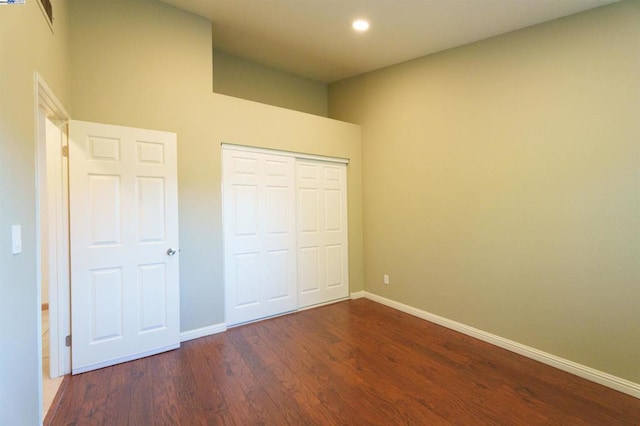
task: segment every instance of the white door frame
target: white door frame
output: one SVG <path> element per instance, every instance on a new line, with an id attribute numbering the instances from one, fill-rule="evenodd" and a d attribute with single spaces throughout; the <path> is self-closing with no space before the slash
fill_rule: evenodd
<path id="1" fill-rule="evenodd" d="M 43 78 L 36 71 L 34 75 L 36 154 L 36 212 L 38 220 L 36 222 L 37 273 L 38 285 L 41 286 L 42 278 L 42 259 L 41 254 L 42 244 L 41 237 L 42 227 L 49 224 L 42 223 L 40 215 L 43 208 L 47 208 L 45 199 L 47 179 L 46 174 L 46 124 L 47 118 L 61 128 L 62 138 L 60 149 L 61 169 L 60 181 L 55 183 L 61 188 L 57 202 L 59 208 L 56 229 L 49 234 L 56 236 L 55 243 L 49 244 L 50 250 L 57 260 L 54 275 L 49 284 L 50 346 L 50 376 L 55 377 L 70 373 L 71 368 L 70 357 L 70 348 L 65 345 L 65 337 L 70 334 L 70 301 L 68 226 L 69 222 L 68 207 L 68 175 L 67 162 L 62 160 L 62 146 L 67 144 L 67 121 L 70 116 Z M 42 297 L 38 290 L 38 323 L 39 329 L 38 352 L 42 358 L 41 329 L 40 331 Z M 42 382 L 39 388 L 40 410 L 42 410 Z M 38 379 L 42 381 L 42 370 Z"/>

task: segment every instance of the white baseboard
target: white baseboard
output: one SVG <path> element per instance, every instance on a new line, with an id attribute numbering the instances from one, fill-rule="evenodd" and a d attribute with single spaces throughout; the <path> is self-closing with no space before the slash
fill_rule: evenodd
<path id="1" fill-rule="evenodd" d="M 352 294 L 352 299 L 363 297 L 417 317 L 462 333 L 486 342 L 524 356 L 613 389 L 640 399 L 640 384 L 629 381 L 612 375 L 539 350 L 463 324 L 398 302 L 365 291 Z M 354 294 L 359 294 L 355 298 Z"/>
<path id="2" fill-rule="evenodd" d="M 180 333 L 180 341 L 183 342 L 215 334 L 223 332 L 227 330 L 227 327 L 225 323 L 221 323 L 183 332 Z"/>
<path id="3" fill-rule="evenodd" d="M 352 300 L 360 299 L 365 297 L 366 293 L 365 291 L 359 291 L 357 292 L 352 292 L 351 295 L 350 294 Z"/>

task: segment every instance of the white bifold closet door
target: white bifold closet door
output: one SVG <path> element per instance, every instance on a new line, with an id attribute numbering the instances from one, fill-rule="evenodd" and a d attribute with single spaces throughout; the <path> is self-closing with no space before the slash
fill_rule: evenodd
<path id="1" fill-rule="evenodd" d="M 297 250 L 299 307 L 306 307 L 348 297 L 349 293 L 348 277 L 347 216 L 346 164 L 307 160 L 296 160 L 297 211 Z"/>
<path id="2" fill-rule="evenodd" d="M 295 235 L 295 179 L 294 158 L 260 153 L 223 149 L 223 198 L 225 261 L 226 315 L 227 325 L 234 325 L 295 310 L 297 306 Z"/>
<path id="3" fill-rule="evenodd" d="M 281 153 L 237 147 L 224 147 L 222 151 L 223 163 L 223 191 L 226 323 L 230 326 L 293 311 L 297 309 L 348 297 L 348 276 L 346 164 L 341 163 L 295 158 L 295 154 Z"/>

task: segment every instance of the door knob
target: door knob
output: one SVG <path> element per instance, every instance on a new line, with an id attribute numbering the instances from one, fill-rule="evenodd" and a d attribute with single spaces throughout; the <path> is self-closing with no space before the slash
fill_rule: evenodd
<path id="1" fill-rule="evenodd" d="M 176 254 L 177 251 L 175 249 L 169 248 L 166 252 L 166 253 L 168 256 L 172 256 Z"/>

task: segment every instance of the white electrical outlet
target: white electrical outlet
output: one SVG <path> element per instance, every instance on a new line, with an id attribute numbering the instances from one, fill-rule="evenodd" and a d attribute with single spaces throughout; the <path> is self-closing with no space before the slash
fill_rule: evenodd
<path id="1" fill-rule="evenodd" d="M 383 276 L 383 282 L 385 285 L 389 285 L 390 284 L 389 275 L 385 274 Z"/>

